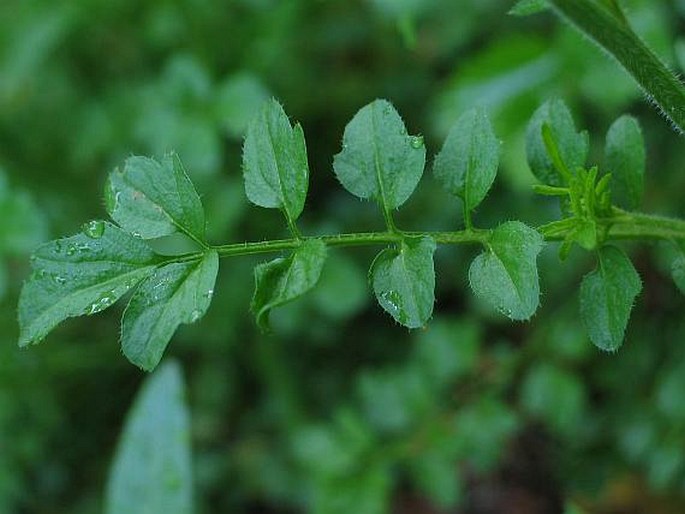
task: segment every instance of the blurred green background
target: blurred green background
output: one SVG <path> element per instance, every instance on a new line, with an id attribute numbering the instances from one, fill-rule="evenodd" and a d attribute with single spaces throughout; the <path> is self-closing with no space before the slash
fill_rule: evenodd
<path id="1" fill-rule="evenodd" d="M 615 117 L 627 111 L 641 119 L 648 148 L 645 211 L 685 217 L 685 144 L 642 98 L 628 78 L 598 50 L 548 13 L 525 19 L 506 15 L 513 2 L 501 0 L 78 0 L 3 0 L 0 4 L 0 287 L 0 512 L 9 514 L 98 513 L 122 421 L 145 375 L 122 357 L 117 342 L 119 309 L 65 323 L 38 348 L 18 349 L 15 307 L 32 248 L 42 241 L 77 232 L 84 221 L 105 216 L 101 192 L 107 174 L 130 154 L 159 156 L 173 148 L 180 154 L 207 207 L 211 239 L 217 243 L 280 237 L 286 231 L 278 214 L 249 206 L 241 188 L 241 139 L 247 123 L 263 101 L 273 94 L 305 129 L 311 169 L 310 193 L 301 227 L 306 234 L 382 229 L 382 218 L 372 204 L 357 201 L 338 185 L 331 170 L 345 124 L 367 101 L 385 97 L 394 103 L 412 133 L 423 133 L 430 154 L 437 152 L 451 123 L 470 106 L 486 105 L 502 142 L 502 166 L 493 191 L 474 216 L 481 227 L 516 218 L 534 226 L 556 219 L 556 204 L 531 194 L 532 177 L 525 162 L 523 136 L 528 118 L 543 100 L 560 96 L 571 106 L 578 125 L 591 130 L 592 162 L 601 162 L 604 134 Z M 577 284 L 593 265 L 590 256 L 576 249 L 562 265 L 552 244 L 541 255 L 542 306 L 531 323 L 513 323 L 480 305 L 468 290 L 467 269 L 477 247 L 440 248 L 436 255 L 437 301 L 435 318 L 426 329 L 410 332 L 398 326 L 373 303 L 365 273 L 377 248 L 332 251 L 320 285 L 307 297 L 273 313 L 273 336 L 260 336 L 249 313 L 253 267 L 262 257 L 223 260 L 212 309 L 200 323 L 180 329 L 166 353 L 180 361 L 188 384 L 198 513 L 338 514 L 411 513 L 685 513 L 685 300 L 669 279 L 669 248 L 643 244 L 628 247 L 645 284 L 630 323 L 626 345 L 616 354 L 599 353 L 584 335 L 578 319 Z M 634 29 L 675 69 L 685 72 L 685 0 L 624 0 Z M 461 208 L 426 174 L 416 193 L 397 215 L 399 226 L 409 229 L 457 229 Z"/>

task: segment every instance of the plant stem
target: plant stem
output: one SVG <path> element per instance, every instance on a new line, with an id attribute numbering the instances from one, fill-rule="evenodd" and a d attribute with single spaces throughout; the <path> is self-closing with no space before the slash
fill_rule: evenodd
<path id="1" fill-rule="evenodd" d="M 307 239 L 319 239 L 330 247 L 372 246 L 400 243 L 404 237 L 430 237 L 438 244 L 486 244 L 492 231 L 472 228 L 460 231 L 440 231 L 430 232 L 408 231 L 395 231 L 351 233 L 317 236 L 303 236 L 296 238 L 227 244 L 210 247 L 222 257 L 271 253 L 296 249 Z M 666 217 L 625 211 L 614 206 L 611 217 L 598 218 L 597 222 L 607 228 L 606 240 L 654 240 L 685 241 L 685 221 Z M 573 218 L 568 218 L 537 227 L 547 242 L 563 241 L 575 226 Z M 201 259 L 202 251 L 169 257 L 162 262 L 188 262 Z"/>
<path id="2" fill-rule="evenodd" d="M 608 239 L 637 239 L 641 240 L 646 239 L 659 239 L 677 241 L 685 241 L 685 220 L 670 218 L 666 217 L 633 212 L 628 212 L 614 207 L 614 216 L 606 220 L 606 223 L 609 228 L 608 235 Z"/>
<path id="3" fill-rule="evenodd" d="M 636 81 L 650 100 L 654 102 L 680 133 L 685 132 L 685 86 L 647 46 L 630 27 L 617 4 L 611 10 L 595 0 L 549 0 L 555 12 L 615 58 Z"/>

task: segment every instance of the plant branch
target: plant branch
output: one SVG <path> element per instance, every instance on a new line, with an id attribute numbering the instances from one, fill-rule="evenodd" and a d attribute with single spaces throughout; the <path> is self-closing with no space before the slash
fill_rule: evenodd
<path id="1" fill-rule="evenodd" d="M 648 97 L 672 123 L 675 129 L 685 134 L 685 86 L 649 48 L 630 27 L 616 4 L 615 12 L 593 0 L 548 0 L 557 14 L 595 42 L 617 60 L 620 65 L 633 77 Z"/>
<path id="2" fill-rule="evenodd" d="M 328 247 L 344 247 L 384 245 L 398 243 L 407 237 L 430 237 L 438 244 L 482 244 L 487 243 L 492 230 L 478 229 L 469 229 L 460 231 L 444 231 L 426 232 L 414 231 L 345 233 L 341 234 L 272 240 L 226 244 L 212 247 L 222 257 L 271 253 L 296 249 L 307 239 L 321 239 Z M 606 228 L 606 240 L 656 240 L 685 241 L 685 220 L 627 211 L 614 207 L 611 216 L 597 219 L 597 223 Z M 575 229 L 574 217 L 559 220 L 536 228 L 548 242 L 562 241 Z M 202 252 L 195 252 L 167 258 L 163 263 L 195 261 L 202 257 Z"/>

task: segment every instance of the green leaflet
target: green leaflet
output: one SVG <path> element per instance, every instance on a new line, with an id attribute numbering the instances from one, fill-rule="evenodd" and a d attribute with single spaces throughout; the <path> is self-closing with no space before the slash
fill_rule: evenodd
<path id="1" fill-rule="evenodd" d="M 564 166 L 573 174 L 578 167 L 583 167 L 586 160 L 589 148 L 588 134 L 584 131 L 577 133 L 571 114 L 562 100 L 552 100 L 546 102 L 536 110 L 529 123 L 526 134 L 526 153 L 528 162 L 532 172 L 543 183 L 555 186 L 565 185 L 549 154 L 543 138 L 543 125 L 547 125 L 559 152 L 559 156 Z"/>
<path id="2" fill-rule="evenodd" d="M 434 294 L 435 278 L 433 256 L 437 244 L 429 236 L 418 239 L 404 239 L 398 248 L 388 248 L 380 252 L 372 263 L 370 270 L 370 278 L 375 296 L 382 308 L 386 311 L 399 323 L 408 328 L 416 328 L 423 327 L 431 317 L 435 300 Z"/>
<path id="3" fill-rule="evenodd" d="M 461 198 L 468 210 L 472 210 L 485 198 L 495 178 L 499 161 L 499 143 L 484 110 L 472 109 L 462 115 L 452 127 L 440 152 L 435 159 L 433 170 L 436 177 L 447 191 Z"/>
<path id="4" fill-rule="evenodd" d="M 509 14 L 517 16 L 526 16 L 538 13 L 545 10 L 549 8 L 549 6 L 546 0 L 518 0 L 514 6 L 510 9 Z"/>
<path id="5" fill-rule="evenodd" d="M 218 255 L 216 251 L 207 251 L 201 261 L 172 263 L 160 267 L 138 287 L 125 310 L 122 320 L 122 349 L 127 358 L 136 365 L 147 371 L 154 369 L 159 362 L 170 339 L 180 324 L 194 323 L 204 315 L 211 302 L 218 269 Z"/>
<path id="6" fill-rule="evenodd" d="M 96 313 L 110 306 L 140 281 L 154 271 L 157 255 L 142 241 L 131 236 L 112 224 L 102 221 L 90 222 L 87 232 L 67 238 L 45 243 L 36 250 L 32 258 L 33 273 L 23 287 L 20 295 L 18 311 L 20 330 L 19 345 L 23 346 L 41 341 L 59 322 L 71 317 Z"/>
<path id="7" fill-rule="evenodd" d="M 145 381 L 129 413 L 111 468 L 105 496 L 105 514 L 191 514 L 193 510 L 193 485 L 190 434 L 190 416 L 185 401 L 185 387 L 180 368 L 176 363 L 170 362 L 163 365 Z"/>
<path id="8" fill-rule="evenodd" d="M 261 207 L 282 209 L 289 221 L 295 221 L 303 210 L 307 193 L 309 171 L 303 130 L 299 124 L 292 127 L 282 106 L 273 99 L 266 103 L 259 114 L 248 127 L 243 150 L 243 166 L 246 195 L 251 202 Z"/>
<path id="9" fill-rule="evenodd" d="M 134 156 L 127 159 L 122 169 L 118 169 L 111 173 L 105 189 L 105 200 L 108 213 L 121 227 L 138 237 L 149 239 L 161 237 L 180 231 L 199 242 L 204 244 L 205 236 L 205 221 L 204 212 L 199 196 L 187 175 L 177 154 L 172 153 L 165 156 L 161 162 L 146 157 Z"/>
<path id="10" fill-rule="evenodd" d="M 645 160 L 646 162 L 644 142 L 641 129 L 637 120 L 630 116 L 624 115 L 619 118 L 611 125 L 606 136 L 605 157 L 605 164 L 607 171 L 611 173 L 611 195 L 613 203 L 627 209 L 635 209 L 641 204 L 644 186 Z"/>
<path id="11" fill-rule="evenodd" d="M 373 198 L 380 203 L 384 210 L 395 209 L 404 203 L 413 192 L 423 173 L 426 151 L 421 136 L 408 136 L 404 123 L 392 104 L 385 100 L 375 100 L 358 111 L 346 127 L 343 138 L 342 151 L 334 156 L 334 170 L 338 179 L 349 192 L 363 199 Z"/>
<path id="12" fill-rule="evenodd" d="M 641 290 L 641 281 L 629 258 L 618 247 L 607 245 L 598 250 L 598 268 L 584 277 L 580 289 L 580 313 L 587 332 L 592 341 L 598 348 L 608 351 L 615 351 L 622 345 L 625 331 L 634 301 Z"/>
<path id="13" fill-rule="evenodd" d="M 258 326 L 263 330 L 269 330 L 268 315 L 272 309 L 285 304 L 303 295 L 313 288 L 318 281 L 325 262 L 327 253 L 325 244 L 319 239 L 308 239 L 287 258 L 278 258 L 255 267 L 255 290 L 251 305 L 251 309 L 255 315 Z"/>
<path id="14" fill-rule="evenodd" d="M 512 319 L 517 320 L 527 320 L 534 314 L 539 304 L 540 293 L 536 259 L 543 246 L 543 238 L 537 231 L 518 221 L 511 221 L 502 224 L 493 231 L 487 244 L 488 249 L 475 258 L 470 267 L 469 278 L 471 286 L 475 294 Z"/>

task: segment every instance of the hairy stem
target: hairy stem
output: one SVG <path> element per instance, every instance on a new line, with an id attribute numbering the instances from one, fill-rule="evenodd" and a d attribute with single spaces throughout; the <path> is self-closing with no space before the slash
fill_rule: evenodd
<path id="1" fill-rule="evenodd" d="M 612 2 L 614 8 L 610 9 L 595 0 L 549 0 L 555 12 L 615 58 L 636 81 L 650 100 L 657 105 L 662 112 L 679 132 L 685 133 L 685 86 L 647 46 L 630 27 L 617 4 Z"/>
<path id="2" fill-rule="evenodd" d="M 430 237 L 438 244 L 486 244 L 492 231 L 484 229 L 468 229 L 460 231 L 442 231 L 428 232 L 410 231 L 349 233 L 319 236 L 303 236 L 296 238 L 227 244 L 212 247 L 222 257 L 271 253 L 296 249 L 307 239 L 316 238 L 322 240 L 328 247 L 344 247 L 384 245 L 398 243 L 405 237 Z M 611 216 L 597 219 L 598 223 L 607 229 L 606 240 L 664 240 L 685 242 L 685 220 L 627 211 L 614 207 Z M 548 242 L 563 241 L 575 228 L 574 218 L 566 218 L 536 228 Z M 166 258 L 163 263 L 195 261 L 201 258 L 203 252 L 195 252 Z"/>

